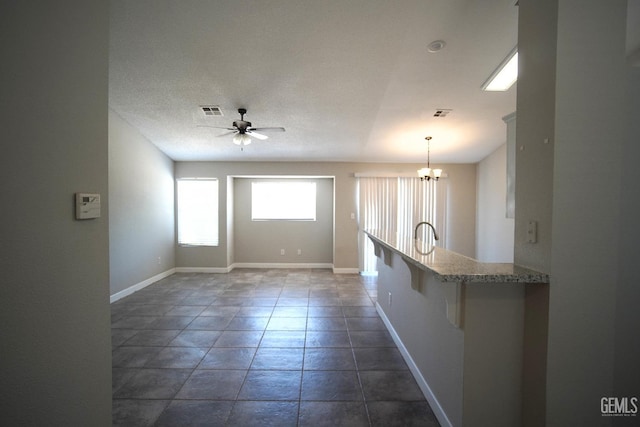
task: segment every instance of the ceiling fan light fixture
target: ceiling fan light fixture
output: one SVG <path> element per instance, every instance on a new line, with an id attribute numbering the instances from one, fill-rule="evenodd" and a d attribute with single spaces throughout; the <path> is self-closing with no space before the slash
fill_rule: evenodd
<path id="1" fill-rule="evenodd" d="M 251 143 L 251 139 L 247 134 L 243 133 L 239 133 L 233 136 L 233 143 L 240 146 L 248 145 Z"/>

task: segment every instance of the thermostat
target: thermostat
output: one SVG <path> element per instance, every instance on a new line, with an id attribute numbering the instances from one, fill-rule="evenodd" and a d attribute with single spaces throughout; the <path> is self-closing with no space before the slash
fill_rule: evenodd
<path id="1" fill-rule="evenodd" d="M 83 219 L 91 219 L 100 217 L 100 194 L 94 193 L 76 193 L 76 219 L 80 220 Z"/>

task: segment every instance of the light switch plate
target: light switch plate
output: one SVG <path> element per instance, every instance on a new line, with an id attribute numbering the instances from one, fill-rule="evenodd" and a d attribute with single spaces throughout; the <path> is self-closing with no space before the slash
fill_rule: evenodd
<path id="1" fill-rule="evenodd" d="M 537 222 L 535 221 L 529 221 L 527 225 L 527 242 L 530 243 L 537 243 Z"/>

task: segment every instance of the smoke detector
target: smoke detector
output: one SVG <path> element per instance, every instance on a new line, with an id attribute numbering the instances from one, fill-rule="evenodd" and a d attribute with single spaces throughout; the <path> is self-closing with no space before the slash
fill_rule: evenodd
<path id="1" fill-rule="evenodd" d="M 437 40 L 432 42 L 428 45 L 427 50 L 430 53 L 434 53 L 438 52 L 443 49 L 446 45 L 446 42 L 443 40 Z"/>

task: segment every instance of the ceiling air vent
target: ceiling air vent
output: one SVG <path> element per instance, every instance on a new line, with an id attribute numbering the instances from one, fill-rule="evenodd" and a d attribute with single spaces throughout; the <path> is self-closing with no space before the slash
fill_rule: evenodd
<path id="1" fill-rule="evenodd" d="M 453 110 L 449 109 L 439 109 L 437 110 L 436 110 L 433 116 L 436 117 L 445 117 Z"/>
<path id="2" fill-rule="evenodd" d="M 202 105 L 200 107 L 205 117 L 212 117 L 217 116 L 215 117 L 223 116 L 223 114 L 219 106 L 213 105 Z"/>

